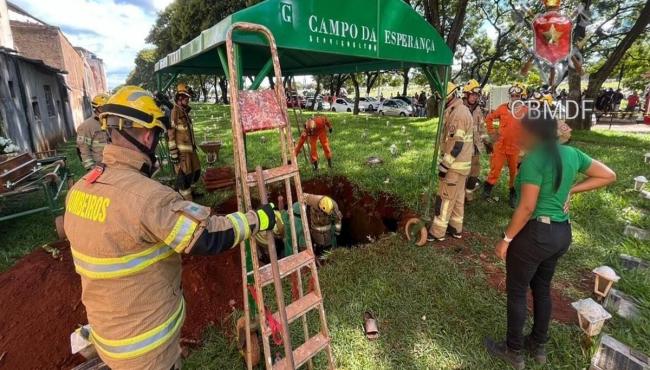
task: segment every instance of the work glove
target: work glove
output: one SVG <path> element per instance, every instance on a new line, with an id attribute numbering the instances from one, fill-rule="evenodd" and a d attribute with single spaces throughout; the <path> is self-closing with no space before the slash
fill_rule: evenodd
<path id="1" fill-rule="evenodd" d="M 256 211 L 258 219 L 258 231 L 272 230 L 275 226 L 276 222 L 275 207 L 273 203 L 269 203 L 264 205 Z"/>
<path id="2" fill-rule="evenodd" d="M 179 163 L 179 152 L 177 148 L 173 149 L 170 149 L 170 160 L 174 165 Z"/>
<path id="3" fill-rule="evenodd" d="M 446 175 L 448 171 L 448 167 L 447 167 L 442 163 L 441 162 L 438 166 L 438 174 L 439 178 L 444 178 Z"/>

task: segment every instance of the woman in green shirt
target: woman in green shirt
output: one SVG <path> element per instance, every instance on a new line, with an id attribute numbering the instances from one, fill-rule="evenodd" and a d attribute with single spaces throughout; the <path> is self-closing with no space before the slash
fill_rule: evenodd
<path id="1" fill-rule="evenodd" d="M 557 121 L 546 113 L 538 118 L 525 118 L 522 122 L 521 146 L 528 154 L 523 158 L 515 183 L 517 206 L 502 239 L 494 246 L 497 256 L 506 261 L 507 314 L 508 324 L 506 340 L 499 343 L 487 337 L 484 343 L 489 353 L 504 360 L 517 369 L 523 369 L 525 365 L 522 350 L 526 350 L 540 363 L 546 362 L 544 345 L 548 340 L 548 328 L 551 316 L 551 303 L 550 292 L 551 282 L 558 259 L 568 250 L 572 238 L 568 210 L 569 199 L 572 194 L 591 190 L 606 186 L 616 180 L 616 174 L 601 162 L 594 160 L 578 149 L 557 143 Z M 530 335 L 524 337 L 523 330 L 527 316 L 527 294 L 529 286 L 532 290 L 534 323 Z M 586 175 L 582 182 L 575 183 L 579 173 Z"/>

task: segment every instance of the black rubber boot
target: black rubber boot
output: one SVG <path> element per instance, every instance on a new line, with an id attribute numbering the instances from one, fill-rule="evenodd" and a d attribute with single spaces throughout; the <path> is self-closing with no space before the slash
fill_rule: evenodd
<path id="1" fill-rule="evenodd" d="M 316 161 L 312 163 L 314 171 L 318 171 L 318 161 Z"/>
<path id="2" fill-rule="evenodd" d="M 509 193 L 509 203 L 510 207 L 514 209 L 516 206 L 516 193 L 514 188 L 510 188 Z"/>
<path id="3" fill-rule="evenodd" d="M 444 236 L 440 238 L 436 237 L 432 234 L 431 233 L 427 233 L 427 241 L 430 242 L 440 242 L 445 241 L 445 237 Z"/>
<path id="4" fill-rule="evenodd" d="M 450 226 L 448 226 L 446 233 L 456 239 L 462 239 L 462 233 L 457 231 L 454 227 Z"/>
<path id="5" fill-rule="evenodd" d="M 479 178 L 471 176 L 473 177 L 468 177 L 466 184 L 466 190 L 472 192 L 477 189 L 480 185 L 480 183 Z"/>
<path id="6" fill-rule="evenodd" d="M 332 168 L 332 159 L 327 159 L 328 163 L 328 167 L 331 168 Z"/>
<path id="7" fill-rule="evenodd" d="M 529 356 L 534 358 L 537 363 L 542 364 L 546 364 L 547 360 L 547 357 L 544 344 L 538 344 L 530 335 L 525 337 L 524 343 L 524 347 Z"/>
<path id="8" fill-rule="evenodd" d="M 521 370 L 525 369 L 525 364 L 524 357 L 520 351 L 514 351 L 509 349 L 505 341 L 501 342 L 496 342 L 491 338 L 487 337 L 484 341 L 484 345 L 488 353 L 494 357 L 498 358 L 511 365 L 514 369 Z"/>
<path id="9" fill-rule="evenodd" d="M 487 182 L 484 183 L 483 192 L 483 198 L 487 199 L 491 197 L 492 189 L 493 189 L 493 185 Z"/>

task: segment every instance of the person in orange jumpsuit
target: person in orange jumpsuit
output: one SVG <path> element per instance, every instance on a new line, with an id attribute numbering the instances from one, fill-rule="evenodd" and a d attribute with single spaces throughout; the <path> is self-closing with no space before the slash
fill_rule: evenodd
<path id="1" fill-rule="evenodd" d="M 503 166 L 507 163 L 509 170 L 509 202 L 511 207 L 514 208 L 515 199 L 514 182 L 519 161 L 520 150 L 519 141 L 521 134 L 521 119 L 527 114 L 527 108 L 522 100 L 522 96 L 525 90 L 523 86 L 517 83 L 509 88 L 510 101 L 499 106 L 492 112 L 487 115 L 485 121 L 488 133 L 495 143 L 490 162 L 490 171 L 484 186 L 484 198 L 490 199 L 493 187 L 498 182 Z M 495 130 L 494 123 L 495 119 L 499 121 L 499 127 Z"/>
<path id="2" fill-rule="evenodd" d="M 317 141 L 320 141 L 323 151 L 328 162 L 328 165 L 331 169 L 332 163 L 332 153 L 327 132 L 332 133 L 333 129 L 331 124 L 325 116 L 319 115 L 308 120 L 305 124 L 305 129 L 302 133 L 294 151 L 296 156 L 300 153 L 306 140 L 309 139 L 311 162 L 315 170 L 318 170 L 318 162 Z"/>

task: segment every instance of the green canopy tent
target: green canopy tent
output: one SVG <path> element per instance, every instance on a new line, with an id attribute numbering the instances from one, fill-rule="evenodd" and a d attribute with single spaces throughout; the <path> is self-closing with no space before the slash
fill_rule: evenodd
<path id="1" fill-rule="evenodd" d="M 317 74 L 350 73 L 418 67 L 422 69 L 429 82 L 431 89 L 444 96 L 453 58 L 453 54 L 440 35 L 427 21 L 410 6 L 401 0 L 265 0 L 258 4 L 230 15 L 217 24 L 203 31 L 200 35 L 156 63 L 155 68 L 159 91 L 167 90 L 179 74 L 205 74 L 229 76 L 226 57 L 226 35 L 231 26 L 238 22 L 247 22 L 260 24 L 268 28 L 274 36 L 279 53 L 283 76 Z M 258 34 L 235 31 L 233 38 L 235 42 L 235 56 L 240 76 L 256 76 L 249 89 L 256 90 L 267 76 L 272 74 L 273 66 L 266 40 Z M 437 165 L 438 139 L 434 151 L 432 174 Z M 440 122 L 437 135 L 439 140 L 442 124 L 442 104 L 440 104 Z M 430 200 L 423 215 L 428 217 Z M 239 88 L 243 88 L 243 78 L 239 77 Z"/>

